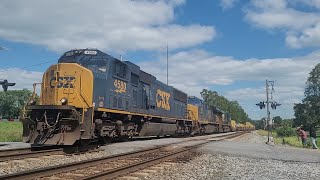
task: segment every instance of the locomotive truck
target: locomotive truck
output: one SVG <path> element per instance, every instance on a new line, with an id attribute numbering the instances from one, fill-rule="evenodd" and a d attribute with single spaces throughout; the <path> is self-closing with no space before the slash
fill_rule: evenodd
<path id="1" fill-rule="evenodd" d="M 120 139 L 127 139 L 137 136 L 183 136 L 195 134 L 206 134 L 216 132 L 224 132 L 236 130 L 229 118 L 226 118 L 224 112 L 216 108 L 207 107 L 199 98 L 189 96 L 185 93 L 173 87 L 160 82 L 156 77 L 142 70 L 135 64 L 129 61 L 122 61 L 96 49 L 76 49 L 64 53 L 59 59 L 57 64 L 51 65 L 43 75 L 42 82 L 34 85 L 34 94 L 37 85 L 41 85 L 40 97 L 37 102 L 34 95 L 26 106 L 22 117 L 23 125 L 23 141 L 36 145 L 87 145 L 93 142 L 107 143 L 111 140 Z"/>

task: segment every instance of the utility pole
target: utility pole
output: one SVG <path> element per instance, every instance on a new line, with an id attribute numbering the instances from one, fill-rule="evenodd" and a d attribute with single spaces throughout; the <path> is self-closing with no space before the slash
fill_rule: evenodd
<path id="1" fill-rule="evenodd" d="M 167 45 L 167 86 L 168 84 L 168 65 L 169 67 L 168 60 L 168 42 Z"/>
<path id="2" fill-rule="evenodd" d="M 267 124 L 268 130 L 268 142 L 266 143 L 271 143 L 272 141 L 272 136 L 271 132 L 272 128 L 272 123 L 270 117 L 269 102 L 269 83 L 270 83 L 272 87 L 272 91 L 273 89 L 274 81 L 270 81 L 266 80 L 266 89 L 267 105 L 267 118 L 268 126 Z"/>

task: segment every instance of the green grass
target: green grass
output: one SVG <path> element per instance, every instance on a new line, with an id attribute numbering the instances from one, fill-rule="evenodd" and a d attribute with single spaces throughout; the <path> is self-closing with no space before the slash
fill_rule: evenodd
<path id="1" fill-rule="evenodd" d="M 297 136 L 292 136 L 288 137 L 275 137 L 274 140 L 275 144 L 282 144 L 284 138 L 285 144 L 297 147 L 301 147 L 301 148 L 303 147 L 301 142 L 300 139 L 298 140 Z"/>
<path id="2" fill-rule="evenodd" d="M 260 130 L 262 129 L 258 130 L 258 134 L 262 136 L 268 136 L 268 131 L 266 130 Z M 277 133 L 274 131 L 272 131 L 272 135 L 273 137 L 277 136 Z"/>
<path id="3" fill-rule="evenodd" d="M 22 140 L 22 133 L 23 127 L 21 122 L 0 122 L 0 142 L 21 142 Z"/>
<path id="4" fill-rule="evenodd" d="M 285 143 L 288 145 L 298 147 L 303 147 L 300 139 L 298 140 L 297 136 L 283 137 L 278 137 L 276 132 L 272 132 L 272 134 L 274 141 L 275 144 L 282 144 L 284 138 Z M 268 135 L 268 131 L 264 130 L 258 130 L 258 134 L 263 136 L 267 136 Z M 309 136 L 307 142 L 307 146 L 308 148 L 312 147 L 311 142 L 311 140 Z M 319 149 L 320 143 L 320 137 L 317 137 L 317 145 Z"/>

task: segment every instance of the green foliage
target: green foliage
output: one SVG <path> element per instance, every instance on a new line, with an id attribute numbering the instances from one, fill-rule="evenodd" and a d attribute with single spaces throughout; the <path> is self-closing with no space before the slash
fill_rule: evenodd
<path id="1" fill-rule="evenodd" d="M 23 130 L 22 123 L 20 122 L 0 122 L 0 142 L 21 142 L 22 140 L 22 128 Z"/>
<path id="2" fill-rule="evenodd" d="M 302 142 L 296 137 L 298 136 L 291 136 L 289 137 L 275 137 L 274 140 L 275 144 L 282 144 L 283 142 L 284 139 L 285 144 L 288 145 L 302 148 L 303 147 Z"/>
<path id="3" fill-rule="evenodd" d="M 253 121 L 254 126 L 255 124 L 256 129 L 264 129 L 265 125 L 264 120 L 266 119 L 262 118 L 261 120 L 257 120 Z"/>
<path id="4" fill-rule="evenodd" d="M 286 119 L 282 120 L 282 121 L 280 125 L 280 126 L 284 127 L 283 126 L 289 127 L 293 127 L 293 119 Z"/>
<path id="5" fill-rule="evenodd" d="M 282 122 L 282 118 L 280 116 L 277 116 L 273 117 L 274 124 L 277 126 L 281 125 Z"/>
<path id="6" fill-rule="evenodd" d="M 0 93 L 0 116 L 7 117 L 5 118 L 14 117 L 18 117 L 22 109 L 29 99 L 31 95 L 32 94 L 30 90 L 24 89 L 22 90 L 10 90 L 6 92 L 2 91 Z"/>
<path id="7" fill-rule="evenodd" d="M 268 136 L 268 131 L 267 130 L 263 130 L 261 129 L 257 131 L 258 134 L 262 136 Z M 271 133 L 272 138 L 273 137 L 277 137 L 277 132 L 273 130 Z"/>
<path id="8" fill-rule="evenodd" d="M 237 120 L 235 121 L 243 123 L 248 121 L 252 122 L 248 117 L 248 116 L 240 105 L 237 101 L 230 101 L 226 98 L 224 96 L 220 95 L 215 91 L 208 90 L 206 89 L 202 89 L 204 90 L 200 93 L 205 102 L 208 106 L 214 106 L 222 110 L 230 113 L 232 119 Z"/>
<path id="9" fill-rule="evenodd" d="M 284 139 L 285 144 L 288 145 L 297 147 L 301 147 L 301 148 L 303 147 L 302 144 L 301 140 L 296 136 L 296 134 L 293 135 L 288 137 L 282 137 L 275 132 L 272 132 L 273 139 L 276 145 L 277 144 L 282 144 Z M 263 136 L 267 136 L 268 135 L 268 131 L 264 130 L 258 130 L 258 134 Z M 316 138 L 318 139 L 317 143 L 318 145 L 320 141 L 320 138 Z M 310 148 L 310 142 L 308 139 L 308 145 Z"/>
<path id="10" fill-rule="evenodd" d="M 315 68 L 309 73 L 310 75 L 308 79 L 307 78 L 305 93 L 305 97 L 302 101 L 302 103 L 295 104 L 294 109 L 295 114 L 294 125 L 297 126 L 303 125 L 304 127 L 308 128 L 311 126 L 316 126 L 320 124 L 320 64 L 319 64 L 315 66 Z"/>
<path id="11" fill-rule="evenodd" d="M 276 129 L 277 135 L 281 137 L 285 137 L 294 136 L 296 135 L 295 129 L 294 129 L 290 127 L 287 127 L 283 126 L 285 127 L 280 127 Z"/>

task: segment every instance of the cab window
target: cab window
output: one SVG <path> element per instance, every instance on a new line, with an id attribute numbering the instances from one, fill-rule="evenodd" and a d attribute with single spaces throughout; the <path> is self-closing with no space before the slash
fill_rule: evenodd
<path id="1" fill-rule="evenodd" d="M 120 61 L 116 61 L 115 64 L 113 74 L 123 78 L 126 78 L 127 70 L 127 65 L 123 63 Z"/>

